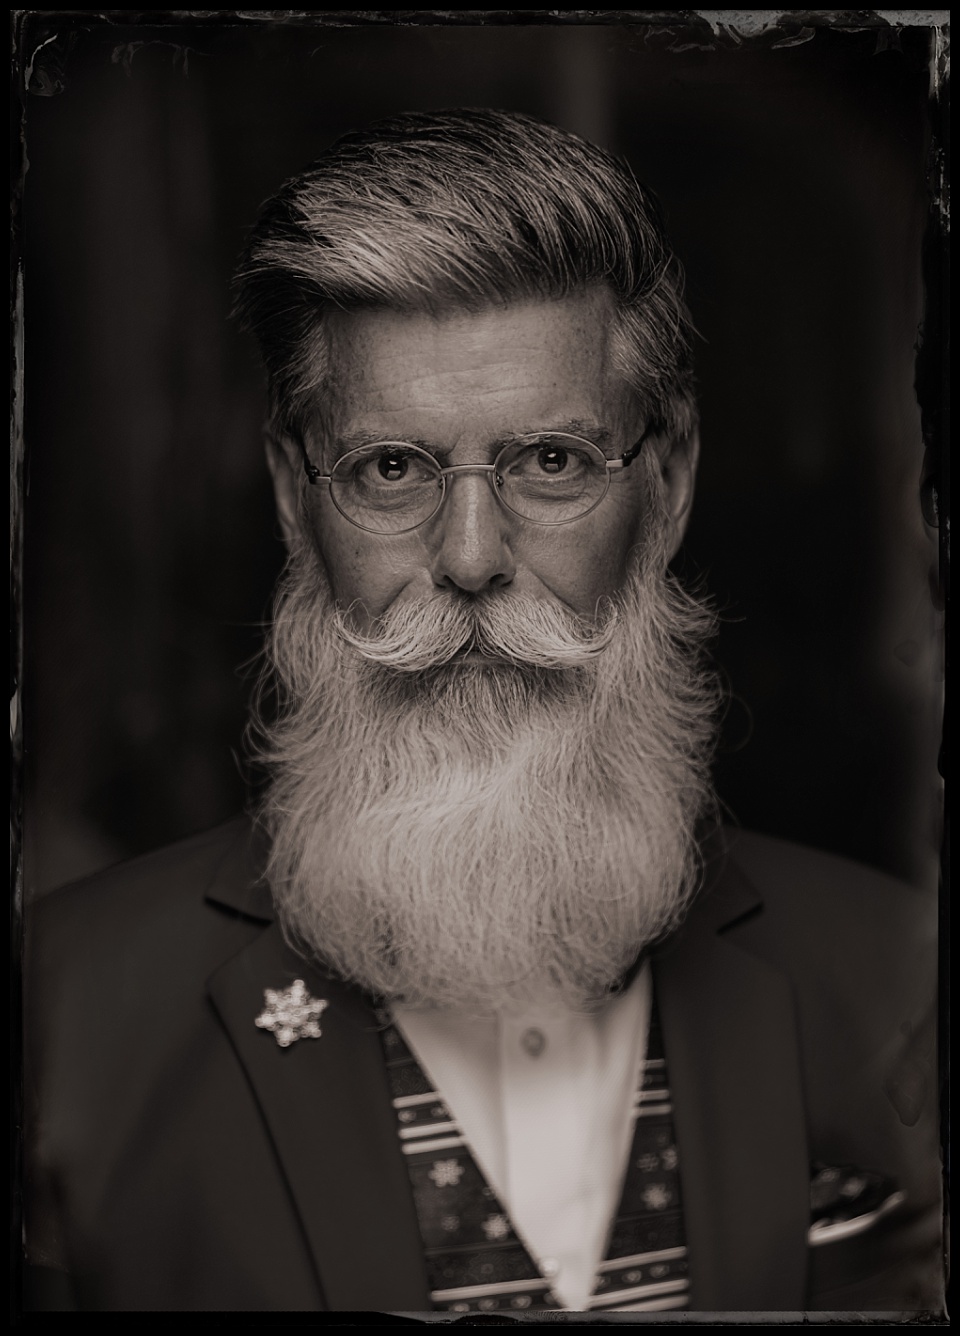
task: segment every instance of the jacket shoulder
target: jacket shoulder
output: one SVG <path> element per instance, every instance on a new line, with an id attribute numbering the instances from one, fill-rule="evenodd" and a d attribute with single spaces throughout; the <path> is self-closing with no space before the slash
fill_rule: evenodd
<path id="1" fill-rule="evenodd" d="M 819 1036 L 824 1050 L 838 1054 L 841 1035 L 849 1046 L 845 1060 L 856 1061 L 855 1053 L 881 1045 L 895 1053 L 905 1044 L 923 1046 L 927 1063 L 935 1065 L 934 1038 L 937 1001 L 937 894 L 931 889 L 920 889 L 849 859 L 767 836 L 737 832 L 727 844 L 730 872 L 751 888 L 757 910 L 727 932 L 728 939 L 782 971 L 791 981 L 800 1011 L 802 1029 Z"/>
<path id="2" fill-rule="evenodd" d="M 181 942 L 203 936 L 203 923 L 220 921 L 224 917 L 205 902 L 206 893 L 224 876 L 233 882 L 250 875 L 244 865 L 250 838 L 250 824 L 243 816 L 212 829 L 99 872 L 51 892 L 27 907 L 24 930 L 29 961 L 38 951 L 44 956 L 64 950 L 72 957 L 119 959 L 136 951 L 150 941 L 158 948 L 174 936 Z"/>
<path id="3" fill-rule="evenodd" d="M 852 951 L 862 960 L 872 959 L 880 969 L 911 951 L 934 952 L 937 934 L 937 896 L 934 888 L 915 887 L 884 872 L 839 855 L 762 834 L 738 830 L 726 833 L 725 845 L 729 861 L 762 901 L 763 909 L 757 921 L 790 936 L 793 948 L 810 947 L 821 960 Z"/>
<path id="4" fill-rule="evenodd" d="M 189 839 L 119 865 L 57 890 L 27 908 L 24 920 L 24 1015 L 29 1057 L 53 1059 L 76 1046 L 87 1052 L 97 1045 L 107 1055 L 128 1030 L 141 1036 L 142 1047 L 195 1024 L 203 1006 L 208 976 L 263 930 L 264 916 L 242 912 L 244 886 L 256 880 L 255 864 L 250 859 L 250 824 L 241 818 Z"/>
<path id="5" fill-rule="evenodd" d="M 913 1127 L 921 1117 L 934 1117 L 937 1083 L 937 896 L 931 891 L 918 889 L 851 860 L 764 836 L 740 834 L 729 845 L 730 862 L 756 890 L 760 908 L 726 933 L 729 941 L 779 969 L 790 981 L 796 1005 L 799 1036 L 806 1055 L 807 1089 L 813 1107 L 853 1110 L 858 1103 L 853 1090 L 858 1086 L 878 1094 L 903 1127 Z"/>

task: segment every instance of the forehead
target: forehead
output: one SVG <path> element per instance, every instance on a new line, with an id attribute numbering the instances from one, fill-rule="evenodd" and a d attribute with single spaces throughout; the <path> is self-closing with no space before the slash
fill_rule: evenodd
<path id="1" fill-rule="evenodd" d="M 533 430 L 570 421 L 590 422 L 616 430 L 631 409 L 631 395 L 612 363 L 615 304 L 607 289 L 596 288 L 555 300 L 537 299 L 475 311 L 451 310 L 437 314 L 371 309 L 332 312 L 326 324 L 331 373 L 325 419 L 337 436 L 358 432 L 410 439 L 411 434 L 446 445 L 493 432 Z"/>

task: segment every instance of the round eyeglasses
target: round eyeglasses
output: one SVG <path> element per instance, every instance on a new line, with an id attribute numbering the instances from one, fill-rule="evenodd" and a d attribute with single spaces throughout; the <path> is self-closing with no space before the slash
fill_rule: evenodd
<path id="1" fill-rule="evenodd" d="M 595 443 L 563 432 L 543 432 L 520 437 L 504 446 L 492 464 L 466 464 L 443 468 L 436 458 L 418 446 L 398 441 L 381 441 L 348 451 L 337 460 L 329 474 L 324 474 L 304 456 L 309 483 L 327 482 L 334 505 L 351 523 L 368 532 L 385 535 L 403 534 L 426 523 L 438 512 L 444 500 L 449 479 L 463 473 L 486 473 L 495 496 L 505 508 L 522 519 L 541 525 L 554 526 L 581 519 L 595 509 L 606 496 L 612 473 L 628 467 L 640 452 L 645 436 L 617 459 L 609 460 Z"/>

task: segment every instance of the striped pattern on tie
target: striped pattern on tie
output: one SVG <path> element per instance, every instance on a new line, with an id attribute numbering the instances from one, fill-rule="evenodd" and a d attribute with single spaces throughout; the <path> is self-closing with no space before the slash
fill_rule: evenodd
<path id="1" fill-rule="evenodd" d="M 433 1309 L 457 1313 L 558 1310 L 562 1305 L 550 1288 L 550 1275 L 543 1274 L 512 1226 L 510 1218 L 480 1170 L 455 1119 L 394 1026 L 387 1025 L 382 1036 L 399 1137 L 409 1171 L 424 1249 Z M 643 1075 L 633 1101 L 634 1132 L 621 1200 L 588 1307 L 590 1311 L 661 1311 L 686 1307 L 688 1300 L 687 1253 L 683 1230 L 678 1167 L 668 1078 L 655 1007 Z"/>

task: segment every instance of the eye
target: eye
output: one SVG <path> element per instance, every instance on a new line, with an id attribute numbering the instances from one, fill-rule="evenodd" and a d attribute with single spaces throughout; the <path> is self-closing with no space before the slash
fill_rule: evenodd
<path id="1" fill-rule="evenodd" d="M 344 455 L 334 468 L 334 477 L 337 485 L 358 488 L 382 497 L 388 494 L 404 494 L 410 490 L 433 482 L 437 476 L 437 468 L 429 457 L 401 444 L 385 443 L 361 448 Z"/>
<path id="2" fill-rule="evenodd" d="M 580 481 L 586 474 L 596 470 L 597 462 L 590 454 L 589 447 L 581 446 L 572 438 L 568 441 L 549 438 L 520 445 L 503 458 L 504 472 L 527 486 L 542 485 L 565 485 Z"/>
<path id="3" fill-rule="evenodd" d="M 537 461 L 540 467 L 544 472 L 556 474 L 565 470 L 568 463 L 568 453 L 565 448 L 554 444 L 540 446 L 537 452 Z"/>
<path id="4" fill-rule="evenodd" d="M 397 451 L 380 454 L 377 464 L 378 471 L 382 478 L 388 481 L 400 481 L 406 476 L 408 469 L 408 461 L 409 457 Z"/>

